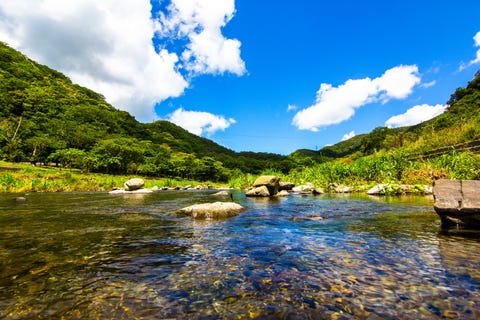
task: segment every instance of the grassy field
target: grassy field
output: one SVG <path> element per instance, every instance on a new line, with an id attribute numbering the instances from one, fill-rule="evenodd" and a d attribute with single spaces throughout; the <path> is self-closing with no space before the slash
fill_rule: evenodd
<path id="1" fill-rule="evenodd" d="M 79 170 L 50 167 L 35 166 L 28 164 L 22 164 L 0 161 L 0 192 L 22 193 L 29 192 L 59 192 L 82 191 L 109 191 L 115 188 L 119 188 L 123 186 L 124 182 L 131 178 L 140 176 L 112 175 L 92 173 L 83 173 Z M 146 188 L 151 188 L 155 186 L 162 187 L 184 187 L 189 185 L 194 187 L 200 185 L 211 185 L 215 187 L 221 186 L 208 182 L 200 182 L 167 178 L 161 178 L 139 177 L 144 179 Z"/>

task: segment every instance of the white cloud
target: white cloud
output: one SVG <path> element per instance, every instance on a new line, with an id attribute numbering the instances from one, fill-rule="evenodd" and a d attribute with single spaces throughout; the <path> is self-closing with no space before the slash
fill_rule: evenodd
<path id="1" fill-rule="evenodd" d="M 210 135 L 220 130 L 222 131 L 229 127 L 232 123 L 233 124 L 237 122 L 233 119 L 226 119 L 222 116 L 212 114 L 207 112 L 187 111 L 182 108 L 179 108 L 171 114 L 167 116 L 167 120 L 180 126 L 190 132 L 197 135 L 201 135 L 204 133 Z"/>
<path id="2" fill-rule="evenodd" d="M 392 99 L 402 99 L 407 97 L 412 91 L 414 86 L 420 83 L 420 77 L 418 73 L 418 67 L 415 65 L 401 65 L 388 70 L 380 77 L 373 79 L 368 78 L 360 79 L 348 80 L 343 84 L 337 87 L 323 83 L 318 91 L 315 104 L 298 112 L 294 117 L 292 122 L 298 129 L 316 131 L 321 127 L 339 123 L 350 119 L 355 113 L 355 109 L 363 106 L 369 103 L 378 102 L 385 103 Z"/>
<path id="3" fill-rule="evenodd" d="M 240 58 L 240 52 L 241 42 L 236 39 L 227 39 L 222 35 L 221 30 L 233 17 L 235 10 L 234 0 L 173 0 L 168 7 L 168 14 L 161 13 L 157 22 L 157 31 L 160 38 L 168 37 L 169 38 L 173 37 L 179 39 L 185 38 L 189 41 L 181 55 L 182 62 L 185 68 L 195 74 L 209 73 L 214 74 L 229 72 L 239 75 L 244 74 L 246 70 L 244 61 Z"/>
<path id="4" fill-rule="evenodd" d="M 356 136 L 356 135 L 354 131 L 352 131 L 348 133 L 343 136 L 341 141 L 345 141 L 350 139 Z"/>
<path id="5" fill-rule="evenodd" d="M 295 105 L 293 105 L 289 104 L 287 107 L 287 112 L 293 111 L 298 109 L 299 108 Z"/>
<path id="6" fill-rule="evenodd" d="M 384 124 L 389 127 L 398 127 L 415 125 L 420 123 L 431 119 L 441 114 L 446 110 L 447 106 L 438 104 L 434 106 L 432 106 L 425 104 L 417 105 L 413 107 L 408 110 L 403 114 L 397 115 L 390 118 Z"/>
<path id="7" fill-rule="evenodd" d="M 189 85 L 184 75 L 194 69 L 196 74 L 218 72 L 232 72 L 241 75 L 245 70 L 243 62 L 240 58 L 240 41 L 225 39 L 221 33 L 221 28 L 234 16 L 234 0 L 197 1 L 183 0 L 174 0 L 172 5 L 179 9 L 181 14 L 191 18 L 192 21 L 182 20 L 187 28 L 194 27 L 186 33 L 191 40 L 176 52 L 169 51 L 164 47 L 156 51 L 152 42 L 160 24 L 152 19 L 152 7 L 149 0 L 50 0 L 34 1 L 0 0 L 0 39 L 34 59 L 66 74 L 73 81 L 103 94 L 109 102 L 118 108 L 128 111 L 141 121 L 151 121 L 158 118 L 153 107 L 168 98 L 180 96 Z M 175 17 L 176 13 L 159 14 L 166 21 L 175 22 L 169 17 Z M 189 53 L 190 57 L 188 61 L 182 61 Z"/>
<path id="8" fill-rule="evenodd" d="M 472 60 L 467 63 L 462 63 L 460 66 L 459 70 L 461 71 L 475 64 L 479 64 L 480 62 L 480 49 L 478 49 L 476 53 L 476 58 Z M 480 47 L 480 31 L 476 33 L 477 34 L 473 37 L 474 41 L 474 46 L 476 47 Z"/>
<path id="9" fill-rule="evenodd" d="M 436 85 L 436 81 L 434 80 L 426 83 L 422 83 L 421 87 L 424 88 L 428 88 L 432 87 Z"/>

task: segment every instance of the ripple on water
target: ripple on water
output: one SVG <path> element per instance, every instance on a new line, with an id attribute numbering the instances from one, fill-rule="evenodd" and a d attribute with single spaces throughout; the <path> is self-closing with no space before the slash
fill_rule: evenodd
<path id="1" fill-rule="evenodd" d="M 438 217 L 432 212 L 430 200 L 409 198 L 330 197 L 292 196 L 272 201 L 248 199 L 236 194 L 235 199 L 249 209 L 239 216 L 223 221 L 198 221 L 172 215 L 173 210 L 195 203 L 211 201 L 208 192 L 169 192 L 132 198 L 102 194 L 36 194 L 20 205 L 6 205 L 0 196 L 0 229 L 0 317 L 8 319 L 43 318 L 77 318 L 88 319 L 153 318 L 200 319 L 213 318 L 302 319 L 306 318 L 359 319 L 379 318 L 428 319 L 456 318 L 467 319 L 480 319 L 480 246 L 478 232 L 469 237 L 440 233 Z"/>

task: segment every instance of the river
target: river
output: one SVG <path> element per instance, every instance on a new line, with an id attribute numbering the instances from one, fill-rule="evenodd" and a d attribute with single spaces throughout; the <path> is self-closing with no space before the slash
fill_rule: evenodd
<path id="1" fill-rule="evenodd" d="M 210 221 L 195 221 L 188 217 L 174 216 L 173 211 L 192 204 L 216 201 L 211 191 L 164 191 L 143 195 L 111 195 L 104 193 L 34 193 L 25 195 L 26 201 L 16 203 L 14 194 L 0 194 L 0 319 L 327 319 L 480 319 L 480 238 L 477 232 L 442 231 L 430 197 L 369 197 L 364 195 L 324 196 L 293 195 L 277 199 L 251 199 L 238 192 L 233 194 L 233 200 L 248 208 L 245 212 L 228 220 Z"/>

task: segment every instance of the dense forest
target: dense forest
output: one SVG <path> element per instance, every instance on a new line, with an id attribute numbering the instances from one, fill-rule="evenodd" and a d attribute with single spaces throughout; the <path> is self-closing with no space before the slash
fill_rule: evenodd
<path id="1" fill-rule="evenodd" d="M 144 124 L 139 122 L 127 112 L 118 110 L 106 102 L 103 96 L 87 88 L 75 84 L 65 75 L 33 61 L 0 41 L 0 159 L 9 161 L 48 164 L 69 168 L 77 168 L 85 171 L 116 174 L 136 174 L 208 181 L 224 181 L 246 174 L 257 174 L 266 171 L 297 175 L 303 170 L 327 163 L 345 163 L 396 150 L 403 160 L 425 156 L 434 149 L 480 139 L 480 73 L 464 88 L 458 88 L 451 96 L 447 103 L 449 107 L 442 115 L 415 126 L 399 128 L 378 127 L 368 134 L 358 135 L 350 139 L 317 151 L 301 149 L 287 156 L 267 153 L 235 152 L 219 145 L 208 139 L 197 136 L 168 121 L 159 121 Z"/>

